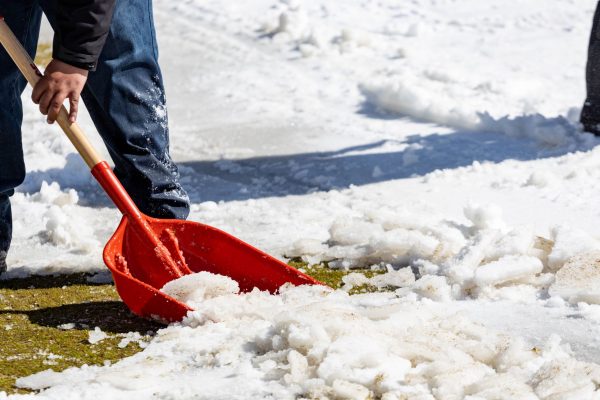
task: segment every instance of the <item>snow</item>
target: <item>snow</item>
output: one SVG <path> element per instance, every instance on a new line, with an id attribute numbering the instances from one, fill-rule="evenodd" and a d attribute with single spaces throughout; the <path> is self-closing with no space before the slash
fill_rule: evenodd
<path id="1" fill-rule="evenodd" d="M 595 269 L 600 243 L 600 151 L 597 138 L 582 132 L 576 120 L 583 100 L 586 49 L 595 1 L 548 0 L 543 7 L 535 0 L 453 0 L 334 2 L 307 0 L 224 2 L 213 0 L 173 2 L 155 0 L 155 15 L 167 96 L 172 150 L 193 203 L 191 219 L 216 226 L 280 258 L 296 256 L 312 264 L 327 261 L 332 268 L 350 270 L 340 291 L 319 287 L 283 288 L 278 296 L 260 292 L 241 294 L 232 280 L 206 273 L 189 276 L 162 289 L 196 309 L 181 323 L 168 326 L 147 342 L 137 333 L 126 334 L 120 344 L 143 342 L 143 352 L 112 365 L 75 367 L 62 373 L 48 371 L 18 380 L 19 386 L 44 391 L 29 398 L 234 398 L 445 399 L 597 399 L 600 356 L 600 280 Z M 13 198 L 16 236 L 9 257 L 8 278 L 59 273 L 90 272 L 98 283 L 107 279 L 100 249 L 116 227 L 120 216 L 94 182 L 69 143 L 41 118 L 25 93 L 24 146 L 29 176 Z M 348 290 L 366 283 L 386 292 L 349 296 Z M 350 271 L 358 267 L 385 271 L 371 279 Z M 167 110 L 158 106 L 152 118 L 163 121 Z M 82 116 L 84 130 L 94 132 L 89 117 Z M 97 340 L 102 333 L 93 330 L 89 339 Z M 91 139 L 104 151 L 97 136 Z"/>
<path id="2" fill-rule="evenodd" d="M 182 322 L 161 330 L 144 352 L 107 367 L 72 368 L 61 374 L 45 372 L 21 379 L 17 383 L 20 387 L 39 388 L 52 387 L 41 394 L 41 398 L 84 397 L 100 390 L 109 398 L 142 398 L 151 394 L 156 397 L 184 398 L 192 395 L 201 398 L 325 398 L 367 399 L 371 396 L 398 398 L 410 395 L 414 398 L 434 399 L 433 395 L 446 399 L 509 393 L 520 398 L 543 398 L 563 392 L 577 390 L 592 393 L 600 375 L 600 366 L 573 360 L 568 348 L 555 336 L 534 350 L 522 340 L 489 331 L 460 314 L 447 311 L 440 303 L 417 301 L 410 294 L 403 296 L 392 293 L 350 296 L 341 290 L 335 291 L 320 286 L 284 287 L 279 296 L 257 291 L 241 295 L 229 294 L 208 298 L 203 295 L 190 300 L 190 304 L 203 304 Z"/>
<path id="3" fill-rule="evenodd" d="M 594 238 L 589 236 L 586 232 L 570 228 L 561 227 L 553 230 L 552 234 L 555 245 L 553 246 L 552 251 L 547 258 L 549 258 L 548 262 L 550 269 L 557 270 L 561 267 L 571 258 L 575 256 L 580 256 L 594 251 L 600 248 L 600 243 Z"/>
<path id="4" fill-rule="evenodd" d="M 89 343 L 94 345 L 99 343 L 108 337 L 109 336 L 98 327 L 96 327 L 93 331 L 89 331 L 88 340 Z"/>
<path id="5" fill-rule="evenodd" d="M 527 256 L 505 256 L 498 260 L 482 265 L 477 268 L 475 272 L 474 281 L 478 286 L 493 285 L 501 284 L 506 282 L 515 281 L 531 276 L 535 276 L 543 271 L 543 265 L 539 258 Z"/>
<path id="6" fill-rule="evenodd" d="M 600 271 L 598 268 L 598 262 L 600 259 L 600 252 L 579 254 L 571 259 L 557 272 L 555 281 L 549 289 L 551 295 L 558 296 L 572 303 L 584 302 L 590 304 L 600 304 L 600 292 L 598 284 L 600 283 Z"/>
<path id="7" fill-rule="evenodd" d="M 163 292 L 173 298 L 182 302 L 187 303 L 193 308 L 201 307 L 203 302 L 208 299 L 228 294 L 237 294 L 239 291 L 239 286 L 237 282 L 227 277 L 206 272 L 202 272 L 194 274 L 186 275 L 179 279 L 168 282 L 161 290 Z"/>

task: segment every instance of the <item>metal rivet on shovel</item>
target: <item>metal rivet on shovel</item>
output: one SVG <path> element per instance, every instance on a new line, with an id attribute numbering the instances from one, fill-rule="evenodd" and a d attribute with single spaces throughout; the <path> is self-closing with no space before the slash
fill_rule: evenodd
<path id="1" fill-rule="evenodd" d="M 286 282 L 296 285 L 320 283 L 316 280 L 240 240 L 211 226 L 187 221 L 154 219 L 141 213 L 106 162 L 102 160 L 78 125 L 69 121 L 67 111 L 63 105 L 56 120 L 82 157 L 99 183 L 122 213 L 123 217 L 115 233 L 104 248 L 103 259 L 112 274 L 118 293 L 129 308 L 137 315 L 168 321 L 179 321 L 190 311 L 189 307 L 159 291 L 167 282 L 194 272 L 206 271 L 228 276 L 237 281 L 242 291 L 248 291 L 257 288 L 274 292 Z M 29 83 L 34 87 L 42 75 L 31 58 L 0 15 L 0 41 Z"/>

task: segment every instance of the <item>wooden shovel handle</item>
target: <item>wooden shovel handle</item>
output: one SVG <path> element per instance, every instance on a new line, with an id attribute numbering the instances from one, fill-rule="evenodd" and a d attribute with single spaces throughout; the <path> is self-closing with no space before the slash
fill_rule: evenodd
<path id="1" fill-rule="evenodd" d="M 41 78 L 43 76 L 32 59 L 8 26 L 1 15 L 0 17 L 0 42 L 13 60 L 32 87 L 36 85 Z M 98 164 L 103 161 L 82 130 L 77 123 L 71 123 L 66 108 L 62 106 L 57 118 L 57 122 L 89 167 L 91 169 Z"/>

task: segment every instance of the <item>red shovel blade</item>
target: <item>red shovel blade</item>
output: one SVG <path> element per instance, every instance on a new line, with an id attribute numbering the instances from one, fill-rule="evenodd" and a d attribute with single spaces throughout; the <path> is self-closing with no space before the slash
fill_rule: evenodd
<path id="1" fill-rule="evenodd" d="M 238 282 L 241 291 L 249 291 L 255 288 L 276 292 L 285 282 L 297 285 L 321 283 L 269 255 L 234 237 L 211 226 L 189 221 L 155 219 L 147 216 L 142 216 L 176 262 L 180 260 L 193 272 L 205 271 L 228 276 Z M 159 291 L 167 283 L 175 278 L 165 267 L 165 262 L 159 251 L 129 221 L 127 217 L 123 217 L 119 227 L 104 249 L 104 261 L 112 273 L 118 293 L 126 304 L 135 314 L 168 322 L 179 321 L 191 310 L 188 306 Z M 185 274 L 186 268 L 180 268 Z"/>

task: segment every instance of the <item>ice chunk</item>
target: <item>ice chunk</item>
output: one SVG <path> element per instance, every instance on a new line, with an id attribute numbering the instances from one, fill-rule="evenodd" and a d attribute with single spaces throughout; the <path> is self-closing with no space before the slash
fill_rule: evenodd
<path id="1" fill-rule="evenodd" d="M 518 280 L 542 272 L 543 268 L 542 262 L 537 258 L 529 256 L 505 256 L 498 260 L 481 266 L 476 269 L 474 281 L 478 286 L 497 285 L 505 282 Z"/>
<path id="2" fill-rule="evenodd" d="M 435 237 L 417 231 L 402 229 L 394 229 L 372 239 L 369 243 L 369 250 L 372 252 L 371 257 L 385 262 L 397 264 L 407 263 L 413 260 L 421 258 L 431 258 L 436 251 L 440 243 Z"/>
<path id="3" fill-rule="evenodd" d="M 367 400 L 372 397 L 370 397 L 370 391 L 366 387 L 343 380 L 338 379 L 333 382 L 332 388 L 336 399 L 345 400 Z"/>
<path id="4" fill-rule="evenodd" d="M 365 276 L 364 274 L 360 273 L 351 273 L 344 276 L 342 280 L 344 284 L 343 289 L 349 291 L 353 288 L 357 286 L 365 285 L 370 283 L 370 279 Z"/>
<path id="5" fill-rule="evenodd" d="M 94 330 L 89 332 L 88 341 L 91 344 L 96 344 L 104 340 L 109 336 L 98 327 L 97 326 Z"/>
<path id="6" fill-rule="evenodd" d="M 234 280 L 225 276 L 202 271 L 198 273 L 183 276 L 183 277 L 168 283 L 160 290 L 168 295 L 193 307 L 203 302 L 204 300 L 227 295 L 239 293 L 239 284 Z"/>
<path id="7" fill-rule="evenodd" d="M 288 353 L 287 360 L 290 367 L 290 372 L 284 378 L 287 383 L 300 383 L 306 380 L 309 375 L 309 365 L 306 357 L 297 351 L 293 350 Z"/>
<path id="8" fill-rule="evenodd" d="M 58 385 L 64 382 L 64 378 L 61 374 L 50 369 L 25 377 L 17 379 L 15 386 L 22 388 L 27 388 L 31 390 L 41 390 L 51 386 Z"/>
<path id="9" fill-rule="evenodd" d="M 371 278 L 369 283 L 379 288 L 392 287 L 404 287 L 409 286 L 415 282 L 415 277 L 410 267 L 405 267 L 407 268 L 402 268 L 396 271 L 390 271 L 384 274 L 373 276 L 375 277 Z"/>
<path id="10" fill-rule="evenodd" d="M 486 261 L 494 261 L 508 255 L 530 255 L 534 245 L 536 237 L 531 227 L 522 227 L 512 230 L 505 235 L 501 236 L 496 241 L 486 252 Z"/>
<path id="11" fill-rule="evenodd" d="M 488 250 L 499 237 L 499 232 L 493 231 L 483 231 L 470 240 L 456 256 L 446 262 L 442 267 L 443 272 L 450 278 L 452 283 L 456 283 L 460 285 L 467 283 L 473 278 L 475 269 L 482 263 Z"/>
<path id="12" fill-rule="evenodd" d="M 438 301 L 447 301 L 452 299 L 452 292 L 451 288 L 448 284 L 446 278 L 442 276 L 426 275 L 414 283 L 413 290 L 420 295 L 427 298 Z"/>
<path id="13" fill-rule="evenodd" d="M 584 302 L 592 304 L 600 304 L 600 251 L 579 255 L 572 258 L 556 273 L 556 280 L 549 289 L 549 293 L 553 296 L 558 296 L 572 303 Z"/>
<path id="14" fill-rule="evenodd" d="M 554 245 L 551 252 L 548 257 L 548 266 L 552 271 L 556 271 L 561 267 L 572 257 L 579 254 L 591 253 L 600 250 L 600 242 L 583 231 L 566 227 L 557 227 L 553 229 L 552 236 L 554 241 Z"/>

